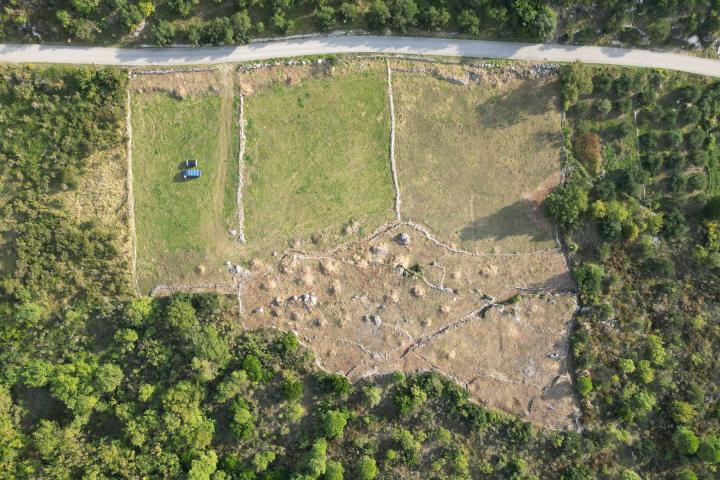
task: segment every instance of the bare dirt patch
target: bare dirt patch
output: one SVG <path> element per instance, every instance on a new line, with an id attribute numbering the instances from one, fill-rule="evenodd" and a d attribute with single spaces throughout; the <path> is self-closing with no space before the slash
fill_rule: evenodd
<path id="1" fill-rule="evenodd" d="M 437 369 L 457 380 L 478 400 L 523 416 L 533 421 L 556 428 L 570 428 L 576 405 L 571 389 L 562 392 L 555 385 L 569 382 L 566 364 L 568 327 L 575 307 L 575 297 L 569 292 L 573 286 L 560 253 L 551 251 L 534 254 L 502 256 L 475 256 L 453 253 L 437 245 L 410 226 L 393 223 L 380 235 L 324 253 L 289 251 L 274 264 L 258 264 L 243 287 L 244 323 L 249 328 L 270 326 L 295 331 L 301 340 L 315 351 L 321 364 L 327 369 L 342 372 L 354 379 L 397 370 Z M 500 385 L 485 390 L 479 387 L 491 381 Z M 518 293 L 519 303 L 502 305 Z"/>

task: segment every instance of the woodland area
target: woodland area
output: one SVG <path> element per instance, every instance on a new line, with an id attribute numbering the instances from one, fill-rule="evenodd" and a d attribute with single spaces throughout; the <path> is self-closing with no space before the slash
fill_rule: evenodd
<path id="1" fill-rule="evenodd" d="M 337 479 L 345 478 L 514 479 L 716 479 L 720 455 L 720 396 L 718 391 L 720 228 L 720 160 L 717 145 L 720 83 L 684 74 L 566 65 L 561 73 L 563 107 L 567 112 L 565 139 L 567 181 L 547 198 L 546 209 L 562 228 L 582 303 L 572 344 L 577 391 L 583 401 L 582 433 L 548 431 L 468 401 L 465 389 L 435 374 L 391 375 L 351 385 L 345 377 L 320 371 L 292 333 L 241 330 L 233 297 L 176 295 L 160 301 L 133 296 L 128 266 L 119 253 L 117 232 L 71 216 L 59 193 L 72 191 L 98 151 L 124 145 L 126 72 L 111 68 L 1 67 L 0 74 L 0 239 L 0 479 L 46 478 Z"/>
<path id="2" fill-rule="evenodd" d="M 720 28 L 720 3 L 716 0 L 648 0 L 641 2 L 614 0 L 600 2 L 557 0 L 465 0 L 449 2 L 442 0 L 376 0 L 365 2 L 330 0 L 68 0 L 33 1 L 8 0 L 0 11 L 0 40 L 27 42 L 77 42 L 85 44 L 123 44 L 152 43 L 161 47 L 175 43 L 198 45 L 227 45 L 247 43 L 249 38 L 337 30 L 360 29 L 377 32 L 424 34 L 442 32 L 458 33 L 468 37 L 530 41 L 558 41 L 564 43 L 688 47 L 711 47 Z"/>

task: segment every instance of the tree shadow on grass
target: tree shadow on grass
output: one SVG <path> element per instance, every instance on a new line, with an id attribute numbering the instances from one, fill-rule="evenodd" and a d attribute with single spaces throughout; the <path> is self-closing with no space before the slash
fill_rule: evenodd
<path id="1" fill-rule="evenodd" d="M 549 82 L 542 84 L 536 84 L 532 81 L 525 81 L 522 86 L 505 93 L 491 97 L 479 104 L 476 108 L 476 112 L 481 123 L 487 128 L 502 128 L 511 126 L 523 121 L 532 116 L 541 115 L 552 109 L 557 109 L 557 99 L 558 85 L 557 81 Z"/>
<path id="2" fill-rule="evenodd" d="M 503 208 L 495 213 L 475 220 L 460 230 L 460 240 L 465 241 L 493 240 L 498 241 L 510 237 L 524 235 L 530 236 L 533 241 L 545 241 L 553 238 L 551 231 L 538 223 L 538 219 L 541 214 L 538 210 L 540 206 L 534 202 L 524 199 Z"/>

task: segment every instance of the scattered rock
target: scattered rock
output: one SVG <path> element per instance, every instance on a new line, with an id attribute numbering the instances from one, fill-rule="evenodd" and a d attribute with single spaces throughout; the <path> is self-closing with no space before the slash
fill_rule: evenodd
<path id="1" fill-rule="evenodd" d="M 386 256 L 389 252 L 389 250 L 383 245 L 375 245 L 370 248 L 370 252 L 374 255 L 381 256 Z"/>
<path id="2" fill-rule="evenodd" d="M 425 295 L 425 291 L 423 287 L 419 285 L 416 285 L 412 287 L 411 291 L 412 295 L 418 298 L 423 298 Z"/>
<path id="3" fill-rule="evenodd" d="M 358 233 L 360 226 L 358 223 L 353 220 L 352 220 L 345 226 L 344 231 L 345 235 L 352 235 Z"/>
<path id="4" fill-rule="evenodd" d="M 334 282 L 328 289 L 328 294 L 332 296 L 336 296 L 340 294 L 342 291 L 342 287 L 340 283 L 338 282 Z"/>
<path id="5" fill-rule="evenodd" d="M 399 245 L 404 246 L 409 246 L 411 240 L 410 236 L 406 233 L 403 232 L 396 237 L 396 241 Z"/>
<path id="6" fill-rule="evenodd" d="M 329 276 L 334 274 L 337 273 L 337 266 L 335 262 L 331 260 L 323 260 L 320 264 L 320 270 L 322 274 L 327 275 Z"/>
<path id="7" fill-rule="evenodd" d="M 261 306 L 254 309 L 252 313 L 257 314 L 262 314 L 264 311 L 264 307 Z"/>
<path id="8" fill-rule="evenodd" d="M 442 305 L 439 307 L 439 311 L 443 314 L 445 314 L 445 315 L 450 313 L 451 309 L 449 305 Z"/>
<path id="9" fill-rule="evenodd" d="M 494 265 L 489 265 L 480 270 L 480 274 L 482 277 L 489 278 L 494 277 L 498 272 L 498 267 Z"/>
<path id="10" fill-rule="evenodd" d="M 276 297 L 272 300 L 271 304 L 272 306 L 276 306 L 277 307 L 282 306 L 284 302 L 283 301 L 280 297 Z"/>
<path id="11" fill-rule="evenodd" d="M 431 318 L 427 318 L 425 319 L 424 319 L 420 322 L 423 327 L 426 328 L 430 328 L 433 324 L 433 322 Z"/>
<path id="12" fill-rule="evenodd" d="M 372 315 L 371 314 L 370 319 L 374 325 L 379 326 L 382 324 L 382 321 L 379 315 Z"/>
<path id="13" fill-rule="evenodd" d="M 230 236 L 235 237 L 237 234 L 237 230 L 232 229 L 231 228 L 228 232 Z"/>
<path id="14" fill-rule="evenodd" d="M 180 86 L 172 90 L 172 95 L 176 98 L 180 100 L 182 100 L 187 97 L 187 91 L 184 87 Z"/>
<path id="15" fill-rule="evenodd" d="M 456 352 L 455 350 L 451 350 L 451 351 L 445 353 L 446 358 L 449 360 L 454 360 L 456 357 Z"/>
<path id="16" fill-rule="evenodd" d="M 313 273 L 310 269 L 306 269 L 303 274 L 302 278 L 301 279 L 301 283 L 305 286 L 310 286 L 314 285 L 315 281 L 315 277 Z"/>
<path id="17" fill-rule="evenodd" d="M 326 321 L 322 318 L 316 318 L 313 320 L 313 324 L 318 327 L 323 327 L 326 325 Z"/>
<path id="18" fill-rule="evenodd" d="M 270 279 L 266 281 L 261 283 L 260 286 L 261 289 L 266 291 L 273 290 L 276 288 L 276 282 L 272 279 Z"/>
<path id="19" fill-rule="evenodd" d="M 397 292 L 393 290 L 390 294 L 385 296 L 386 302 L 397 304 L 399 301 L 399 296 Z"/>
<path id="20" fill-rule="evenodd" d="M 203 265 L 200 265 L 196 266 L 195 270 L 197 274 L 202 275 L 206 272 L 206 267 Z"/>

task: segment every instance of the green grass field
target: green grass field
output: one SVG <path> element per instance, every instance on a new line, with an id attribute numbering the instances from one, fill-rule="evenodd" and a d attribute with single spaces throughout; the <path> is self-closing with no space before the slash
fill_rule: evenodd
<path id="1" fill-rule="evenodd" d="M 369 229 L 392 217 L 393 194 L 389 164 L 389 113 L 386 94 L 386 79 L 383 69 L 377 68 L 340 76 L 313 78 L 297 86 L 275 85 L 249 96 L 246 101 L 247 123 L 245 210 L 245 231 L 249 250 L 256 252 L 286 248 L 289 239 L 320 235 L 322 244 L 338 236 L 341 225 L 352 219 Z"/>
<path id="2" fill-rule="evenodd" d="M 237 111 L 231 96 L 208 94 L 178 100 L 164 93 L 134 94 L 132 107 L 133 137 L 133 164 L 138 260 L 137 268 L 141 292 L 161 283 L 195 283 L 225 278 L 223 264 L 237 244 L 227 232 L 237 227 L 237 212 L 235 204 L 235 188 L 237 181 L 237 154 L 238 142 L 236 128 Z M 181 180 L 182 161 L 193 158 L 199 161 L 203 177 L 188 181 Z M 194 270 L 201 265 L 207 269 L 202 276 Z"/>
<path id="3" fill-rule="evenodd" d="M 402 202 L 402 216 L 426 224 L 441 237 L 470 250 L 507 252 L 536 250 L 554 247 L 554 230 L 539 204 L 550 189 L 559 182 L 561 139 L 561 118 L 556 106 L 557 86 L 550 81 L 530 80 L 486 80 L 479 84 L 460 86 L 430 77 L 414 74 L 397 73 L 393 76 L 397 117 L 397 160 Z"/>

